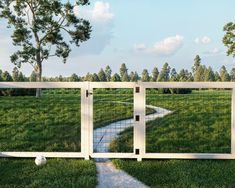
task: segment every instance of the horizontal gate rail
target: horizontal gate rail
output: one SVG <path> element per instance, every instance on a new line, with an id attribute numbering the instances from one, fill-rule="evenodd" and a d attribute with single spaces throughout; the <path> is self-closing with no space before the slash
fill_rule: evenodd
<path id="1" fill-rule="evenodd" d="M 26 158 L 30 158 L 40 156 L 42 156 L 50 158 L 85 158 L 85 155 L 83 153 L 79 152 L 0 152 L 0 157 L 15 157 Z"/>
<path id="2" fill-rule="evenodd" d="M 76 88 L 81 89 L 81 152 L 10 152 L 0 151 L 0 157 L 21 157 L 26 158 L 34 157 L 41 155 L 51 158 L 55 157 L 64 158 L 84 158 L 88 160 L 90 158 L 134 158 L 140 161 L 145 158 L 148 159 L 235 159 L 235 83 L 231 82 L 0 82 L 0 89 L 15 88 L 34 89 L 38 88 L 47 89 L 71 89 Z M 227 154 L 218 153 L 147 153 L 146 150 L 145 114 L 146 100 L 146 89 L 152 89 L 154 88 L 158 89 L 161 88 L 169 88 L 208 89 L 232 89 L 231 116 L 231 153 Z M 133 89 L 134 93 L 134 117 L 139 116 L 140 120 L 138 121 L 134 121 L 134 149 L 133 153 L 93 153 L 93 96 L 88 94 L 93 92 L 93 89 L 103 89 L 109 88 L 113 89 L 117 88 L 124 89 Z"/>

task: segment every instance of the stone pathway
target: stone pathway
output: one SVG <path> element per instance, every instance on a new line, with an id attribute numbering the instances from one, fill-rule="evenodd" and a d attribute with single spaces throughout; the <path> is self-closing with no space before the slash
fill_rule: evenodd
<path id="1" fill-rule="evenodd" d="M 119 134 L 129 127 L 133 127 L 134 123 L 134 121 L 131 117 L 131 119 L 128 119 L 115 122 L 111 123 L 108 125 L 104 127 L 99 128 L 94 130 L 93 137 L 93 141 L 94 147 L 96 152 L 101 153 L 103 153 L 108 152 L 109 146 L 111 142 L 118 138 Z M 156 112 L 145 116 L 146 120 L 146 122 L 151 121 L 157 118 L 161 118 L 173 112 L 170 111 L 159 107 L 158 107 L 150 105 L 146 105 L 147 108 L 150 108 L 154 110 Z M 116 103 L 132 104 L 133 103 L 115 102 Z"/>
<path id="2" fill-rule="evenodd" d="M 133 177 L 129 175 L 125 172 L 121 170 L 116 169 L 112 163 L 112 162 L 107 159 L 96 159 L 97 163 L 96 164 L 98 172 L 98 178 L 99 184 L 96 188 L 148 188 L 147 186 Z M 94 147 L 97 153 L 103 153 L 108 152 L 108 150 L 110 143 L 118 137 L 120 133 L 124 131 L 125 129 L 133 126 L 134 124 L 134 120 L 132 119 L 126 119 L 128 120 L 123 120 L 115 122 L 112 123 L 104 127 L 100 128 L 94 130 Z M 154 119 L 163 117 L 173 112 L 170 111 L 159 107 L 157 107 L 150 105 L 146 105 L 146 107 L 155 110 L 155 113 L 148 115 L 146 115 L 146 122 L 154 120 Z M 116 102 L 118 103 L 122 103 L 124 102 Z M 131 104 L 129 103 L 124 103 L 126 104 Z"/>
<path id="3" fill-rule="evenodd" d="M 97 187 L 98 188 L 149 188 L 141 182 L 137 180 L 123 171 L 115 168 L 111 161 L 107 161 L 109 162 L 102 162 L 96 163 L 97 168 L 98 172 L 98 176 L 99 184 Z"/>

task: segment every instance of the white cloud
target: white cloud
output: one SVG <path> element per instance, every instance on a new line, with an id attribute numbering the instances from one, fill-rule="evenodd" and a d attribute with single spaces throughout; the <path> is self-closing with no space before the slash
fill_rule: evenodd
<path id="1" fill-rule="evenodd" d="M 197 44 L 208 44 L 212 42 L 210 41 L 212 41 L 210 37 L 206 36 L 202 37 L 201 38 L 199 37 L 198 37 L 193 41 Z"/>
<path id="2" fill-rule="evenodd" d="M 220 55 L 223 54 L 223 50 L 222 50 L 218 48 L 214 48 L 214 49 L 207 51 L 204 52 L 204 54 L 212 56 L 216 55 Z"/>
<path id="3" fill-rule="evenodd" d="M 94 9 L 92 11 L 92 19 L 98 22 L 109 22 L 113 20 L 114 16 L 115 15 L 111 12 L 110 8 L 110 4 L 106 2 L 97 1 L 94 6 Z"/>
<path id="4" fill-rule="evenodd" d="M 91 38 L 86 42 L 82 44 L 78 51 L 79 53 L 83 55 L 92 54 L 98 54 L 102 53 L 106 46 L 110 44 L 111 39 L 113 38 L 113 32 L 112 34 L 113 26 L 114 15 L 111 11 L 111 7 L 109 3 L 101 1 L 96 1 L 94 4 L 93 8 L 81 7 L 76 6 L 74 10 L 75 14 L 78 16 L 88 20 L 91 22 L 92 28 Z"/>
<path id="5" fill-rule="evenodd" d="M 94 5 L 93 9 L 90 9 L 82 7 L 76 6 L 74 9 L 74 11 L 77 16 L 82 17 L 91 21 L 91 22 L 106 23 L 111 23 L 109 22 L 113 21 L 114 15 L 111 11 L 111 8 L 109 3 L 100 1 L 96 1 L 94 4 Z"/>
<path id="6" fill-rule="evenodd" d="M 162 41 L 157 42 L 151 47 L 146 47 L 145 44 L 142 44 L 134 45 L 134 49 L 137 51 L 142 51 L 146 53 L 149 53 L 154 54 L 160 56 L 170 56 L 176 53 L 183 45 L 184 37 L 179 35 L 174 36 L 163 39 Z"/>

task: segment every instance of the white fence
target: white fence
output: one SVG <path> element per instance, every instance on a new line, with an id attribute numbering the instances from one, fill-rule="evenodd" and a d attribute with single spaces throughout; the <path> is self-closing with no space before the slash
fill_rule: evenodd
<path id="1" fill-rule="evenodd" d="M 0 89 L 5 88 L 45 88 L 49 89 L 62 88 L 76 88 L 81 89 L 81 152 L 5 152 L 0 150 L 0 157 L 34 157 L 41 155 L 48 157 L 75 158 L 83 158 L 87 160 L 91 158 L 134 158 L 140 161 L 143 159 L 183 159 L 235 159 L 235 83 L 227 82 L 222 83 L 194 82 L 137 82 L 139 83 L 126 82 L 122 83 L 118 82 L 80 82 L 58 83 L 46 82 L 42 83 L 10 82 L 0 82 Z M 152 88 L 174 88 L 211 89 L 232 89 L 231 124 L 231 153 L 227 154 L 205 153 L 146 153 L 146 124 L 145 120 L 146 108 L 146 89 L 150 89 Z M 133 152 L 129 153 L 97 153 L 93 152 L 93 94 L 92 96 L 93 90 L 98 88 L 114 88 L 133 89 L 134 103 L 134 135 Z"/>

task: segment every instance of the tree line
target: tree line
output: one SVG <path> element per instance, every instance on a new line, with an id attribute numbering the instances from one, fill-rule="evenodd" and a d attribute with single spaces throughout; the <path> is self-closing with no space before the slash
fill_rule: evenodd
<path id="1" fill-rule="evenodd" d="M 58 82 L 77 82 L 81 81 L 102 82 L 135 82 L 139 81 L 148 82 L 166 82 L 170 81 L 174 82 L 178 81 L 179 82 L 202 82 L 206 81 L 213 82 L 218 82 L 235 81 L 235 68 L 232 68 L 229 73 L 225 66 L 222 66 L 219 71 L 215 71 L 209 66 L 202 65 L 200 56 L 198 55 L 194 58 L 194 63 L 191 71 L 185 69 L 181 69 L 178 73 L 175 68 L 171 68 L 166 62 L 160 70 L 156 67 L 154 67 L 151 73 L 145 68 L 140 75 L 136 72 L 131 71 L 130 74 L 125 63 L 122 64 L 119 70 L 119 73 L 113 73 L 109 65 L 104 70 L 102 67 L 98 73 L 88 73 L 84 76 L 79 76 L 75 73 L 68 77 L 63 77 L 62 75 L 55 77 L 42 77 L 43 81 Z M 0 81 L 11 82 L 11 81 L 18 82 L 26 82 L 24 81 L 33 82 L 37 82 L 37 74 L 33 71 L 29 77 L 26 76 L 15 67 L 12 72 L 12 74 L 7 71 L 0 70 Z"/>

